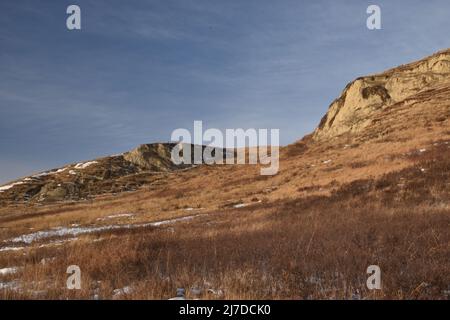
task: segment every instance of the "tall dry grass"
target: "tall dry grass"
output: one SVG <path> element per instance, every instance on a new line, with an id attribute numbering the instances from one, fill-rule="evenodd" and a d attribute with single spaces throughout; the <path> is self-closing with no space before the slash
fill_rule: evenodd
<path id="1" fill-rule="evenodd" d="M 0 290 L 0 298 L 89 299 L 96 297 L 100 299 L 165 299 L 174 296 L 177 287 L 187 288 L 188 297 L 195 297 L 188 290 L 193 287 L 201 289 L 200 298 L 215 299 L 448 299 L 449 283 L 450 227 L 449 187 L 450 163 L 449 148 L 445 146 L 419 159 L 411 159 L 413 165 L 406 169 L 388 174 L 376 180 L 361 180 L 342 186 L 330 196 L 317 196 L 280 201 L 269 204 L 262 203 L 239 209 L 225 209 L 202 216 L 195 220 L 168 227 L 139 229 L 126 232 L 110 232 L 82 237 L 77 241 L 61 247 L 34 249 L 25 255 L 11 253 L 0 255 L 0 265 L 17 265 L 25 267 L 18 273 L 0 281 L 19 279 L 22 286 L 21 290 Z M 82 271 L 82 290 L 68 290 L 65 286 L 67 265 L 79 265 Z M 369 265 L 379 265 L 382 271 L 382 290 L 369 291 L 366 286 L 366 270 Z M 128 287 L 133 288 L 126 293 L 116 295 L 113 290 Z M 52 259 L 43 264 L 43 258 Z"/>

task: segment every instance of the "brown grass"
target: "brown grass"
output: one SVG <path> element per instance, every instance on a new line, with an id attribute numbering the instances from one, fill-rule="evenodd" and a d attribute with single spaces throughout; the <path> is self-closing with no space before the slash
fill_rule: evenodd
<path id="1" fill-rule="evenodd" d="M 111 231 L 79 236 L 78 240 L 59 245 L 50 243 L 51 239 L 44 239 L 19 251 L 0 252 L 0 267 L 23 267 L 16 274 L 0 275 L 0 283 L 17 284 L 17 289 L 0 288 L 0 298 L 83 299 L 99 298 L 164 299 L 172 297 L 178 287 L 203 289 L 200 298 L 211 299 L 326 299 L 330 298 L 397 299 L 449 299 L 450 286 L 450 202 L 450 140 L 449 121 L 450 109 L 447 86 L 445 90 L 427 90 L 416 95 L 416 99 L 395 104 L 372 117 L 369 125 L 363 131 L 318 141 L 309 136 L 280 150 L 280 170 L 276 176 L 260 176 L 258 166 L 239 165 L 229 166 L 201 166 L 184 171 L 156 175 L 148 172 L 107 181 L 104 189 L 112 192 L 80 201 L 48 204 L 22 203 L 0 195 L 0 247 L 12 244 L 7 239 L 32 232 L 75 224 L 90 226 L 145 223 L 196 214 L 202 214 L 193 220 L 164 226 Z M 66 290 L 66 267 L 72 264 L 79 265 L 82 271 L 82 291 Z M 382 290 L 370 291 L 366 288 L 366 268 L 372 264 L 380 265 L 382 272 Z M 133 217 L 122 217 L 114 220 L 102 219 L 106 216 L 132 212 Z M 114 296 L 114 289 L 132 286 L 128 294 Z M 125 190 L 140 189 L 136 191 L 114 194 L 129 183 Z M 243 208 L 235 208 L 235 204 L 246 204 Z"/>
<path id="2" fill-rule="evenodd" d="M 414 157 L 407 168 L 384 175 L 376 179 L 363 179 L 344 184 L 329 195 L 317 195 L 252 204 L 240 209 L 226 208 L 206 214 L 194 220 L 164 227 L 139 229 L 127 232 L 112 232 L 83 236 L 77 241 L 61 246 L 37 248 L 37 244 L 26 250 L 26 255 L 14 252 L 0 254 L 0 266 L 24 266 L 18 274 L 0 278 L 2 282 L 17 280 L 21 283 L 21 290 L 0 290 L 0 298 L 47 299 L 90 299 L 97 295 L 101 299 L 165 299 L 174 296 L 177 287 L 202 289 L 201 298 L 210 299 L 347 299 L 351 298 L 378 299 L 447 299 L 449 287 L 450 225 L 449 207 L 450 149 L 443 143 L 438 147 L 418 158 Z M 382 290 L 370 291 L 366 288 L 366 268 L 373 264 L 380 265 L 382 272 Z M 82 273 L 82 290 L 66 290 L 65 285 L 67 277 L 66 268 L 72 264 L 80 266 Z M 38 224 L 33 216 L 33 225 L 47 228 L 58 224 L 76 221 L 78 212 L 69 211 L 55 219 Z M 2 232 L 2 239 L 25 231 L 24 219 L 18 219 L 16 229 Z M 114 289 L 132 286 L 132 293 L 114 296 Z M 99 208 L 95 208 L 91 218 L 107 214 Z M 52 259 L 43 264 L 43 258 Z"/>

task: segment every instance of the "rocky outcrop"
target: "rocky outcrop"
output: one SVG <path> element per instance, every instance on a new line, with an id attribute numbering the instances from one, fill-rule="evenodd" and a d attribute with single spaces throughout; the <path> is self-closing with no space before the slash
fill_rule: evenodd
<path id="1" fill-rule="evenodd" d="M 100 158 L 93 161 L 82 162 L 65 166 L 65 167 L 44 172 L 12 182 L 5 186 L 0 187 L 0 203 L 21 202 L 49 202 L 87 199 L 93 196 L 104 193 L 117 193 L 135 190 L 144 184 L 150 184 L 159 179 L 155 174 L 186 168 L 190 165 L 174 165 L 171 160 L 171 151 L 175 144 L 171 143 L 157 143 L 153 144 L 144 144 L 129 152 L 119 155 Z"/>
<path id="2" fill-rule="evenodd" d="M 340 97 L 331 104 L 328 111 L 313 134 L 313 140 L 331 139 L 345 133 L 358 133 L 372 123 L 372 118 L 392 106 L 421 92 L 427 91 L 444 82 L 450 81 L 450 50 L 445 50 L 419 61 L 398 67 L 379 74 L 358 78 L 346 86 Z"/>
<path id="3" fill-rule="evenodd" d="M 167 144 L 159 143 L 153 144 L 145 144 L 141 145 L 133 150 L 124 154 L 123 156 L 125 160 L 145 170 L 166 171 L 175 169 L 176 167 L 171 160 L 171 151 L 176 144 L 165 143 Z"/>
<path id="4" fill-rule="evenodd" d="M 5 203 L 32 202 L 53 202 L 69 200 L 73 201 L 87 199 L 100 194 L 109 193 L 118 193 L 136 190 L 143 185 L 161 184 L 164 174 L 178 170 L 187 169 L 194 166 L 194 150 L 203 152 L 206 147 L 199 145 L 183 144 L 179 154 L 182 155 L 184 150 L 190 149 L 191 157 L 191 163 L 177 165 L 172 162 L 171 151 L 178 144 L 174 143 L 155 143 L 153 144 L 143 144 L 132 150 L 123 154 L 101 158 L 91 161 L 82 162 L 68 165 L 62 168 L 52 170 L 21 179 L 0 187 L 0 204 Z M 224 157 L 227 151 L 223 149 Z"/>

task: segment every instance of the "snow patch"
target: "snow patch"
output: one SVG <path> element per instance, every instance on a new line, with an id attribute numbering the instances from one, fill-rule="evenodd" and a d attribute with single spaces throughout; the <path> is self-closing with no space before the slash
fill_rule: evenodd
<path id="1" fill-rule="evenodd" d="M 99 163 L 96 161 L 89 161 L 91 162 L 81 163 L 76 164 L 74 168 L 77 169 L 84 169 L 94 164 Z"/>
<path id="2" fill-rule="evenodd" d="M 25 182 L 20 181 L 20 182 L 13 183 L 9 185 L 3 186 L 0 187 L 0 193 L 10 189 L 15 186 L 18 185 L 20 185 L 24 183 Z"/>
<path id="3" fill-rule="evenodd" d="M 134 214 L 131 214 L 126 213 L 122 214 L 110 215 L 105 217 L 97 218 L 97 221 L 102 221 L 110 219 L 114 219 L 124 217 L 134 217 Z"/>
<path id="4" fill-rule="evenodd" d="M 31 176 L 31 178 L 24 179 L 27 181 L 33 180 L 31 179 L 34 178 L 38 178 L 47 176 L 52 175 L 63 172 L 67 170 L 67 167 L 63 167 L 65 168 L 61 168 L 54 171 L 47 171 Z"/>
<path id="5" fill-rule="evenodd" d="M 11 281 L 9 282 L 0 282 L 0 290 L 7 289 L 12 290 L 16 290 L 20 289 L 20 284 L 16 281 Z"/>
<path id="6" fill-rule="evenodd" d="M 188 216 L 184 217 L 165 220 L 157 222 L 149 223 L 146 225 L 153 226 L 158 226 L 175 223 L 185 221 L 189 221 L 201 215 L 199 214 L 200 215 Z"/>
<path id="7" fill-rule="evenodd" d="M 13 251 L 19 251 L 24 249 L 24 247 L 2 247 L 4 248 L 0 248 L 0 252 Z"/>
<path id="8" fill-rule="evenodd" d="M 13 274 L 18 273 L 16 272 L 20 269 L 17 267 L 11 267 L 7 268 L 4 268 L 0 269 L 0 275 L 6 275 Z"/>
<path id="9" fill-rule="evenodd" d="M 204 210 L 204 208 L 197 208 L 187 207 L 189 208 L 184 208 L 185 211 L 195 211 Z"/>
<path id="10" fill-rule="evenodd" d="M 57 246 L 63 245 L 63 244 L 77 240 L 79 239 L 77 238 L 68 238 L 70 239 L 58 240 L 52 241 L 46 244 L 42 244 L 35 248 L 43 248 Z M 0 248 L 0 252 L 16 251 L 20 251 L 25 249 L 27 248 L 22 246 L 20 247 L 14 247 L 8 246 L 10 247 L 4 247 Z M 8 241 L 3 241 L 6 242 Z"/>
<path id="11" fill-rule="evenodd" d="M 50 172 L 43 172 L 32 176 L 32 178 L 38 178 L 50 175 L 51 174 L 53 173 Z"/>
<path id="12" fill-rule="evenodd" d="M 119 289 L 117 289 L 113 290 L 113 296 L 116 297 L 122 295 L 126 294 L 124 295 L 131 294 L 133 292 L 133 288 L 129 286 L 126 286 L 126 287 Z"/>
<path id="13" fill-rule="evenodd" d="M 106 230 L 111 229 L 108 227 L 88 227 L 84 228 L 80 227 L 73 227 L 71 228 L 60 228 L 55 230 L 41 231 L 25 235 L 22 235 L 18 237 L 10 239 L 9 241 L 15 243 L 22 242 L 28 244 L 30 244 L 35 241 L 52 237 L 74 236 L 78 235 Z M 57 245 L 59 243 L 52 243 Z"/>
<path id="14" fill-rule="evenodd" d="M 40 245 L 38 248 L 43 248 L 55 246 L 59 246 L 64 244 L 70 242 L 78 240 L 78 238 L 74 237 L 75 238 L 71 238 L 63 240 L 57 240 L 49 242 L 50 243 Z"/>
<path id="15" fill-rule="evenodd" d="M 92 227 L 73 227 L 69 228 L 65 227 L 60 227 L 54 228 L 50 230 L 44 231 L 40 231 L 24 235 L 19 236 L 5 241 L 7 242 L 19 243 L 22 242 L 28 244 L 38 240 L 54 237 L 75 236 L 97 232 L 107 231 L 111 230 L 130 229 L 148 227 L 153 226 L 155 227 L 173 223 L 191 220 L 201 215 L 194 215 L 155 222 L 140 224 L 134 224 L 112 225 Z M 58 244 L 57 241 L 52 243 L 53 245 Z M 42 245 L 43 247 L 48 245 Z"/>
<path id="16" fill-rule="evenodd" d="M 258 200 L 258 201 L 250 203 L 242 203 L 236 204 L 232 207 L 236 208 L 240 208 L 248 206 L 252 204 L 261 203 L 262 201 L 263 200 Z"/>

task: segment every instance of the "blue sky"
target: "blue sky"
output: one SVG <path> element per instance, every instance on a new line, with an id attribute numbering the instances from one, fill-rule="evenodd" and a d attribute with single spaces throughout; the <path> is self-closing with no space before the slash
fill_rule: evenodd
<path id="1" fill-rule="evenodd" d="M 205 128 L 280 128 L 281 145 L 291 143 L 313 130 L 333 99 L 337 97 L 348 82 L 359 76 L 379 71 L 426 56 L 438 50 L 450 47 L 450 1 L 399 0 L 379 1 L 347 0 L 312 1 L 232 0 L 125 1 L 111 0 L 45 1 L 7 0 L 0 3 L 0 183 L 35 172 L 78 161 L 126 151 L 142 143 L 169 140 L 171 132 L 177 128 L 192 128 L 194 120 L 203 120 Z M 366 28 L 366 9 L 369 4 L 379 4 L 382 10 L 382 30 L 371 31 Z M 81 6 L 82 31 L 68 31 L 66 27 L 66 9 L 71 3 Z"/>

